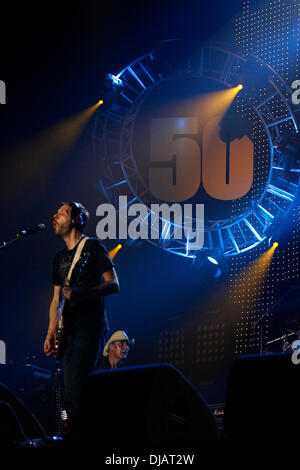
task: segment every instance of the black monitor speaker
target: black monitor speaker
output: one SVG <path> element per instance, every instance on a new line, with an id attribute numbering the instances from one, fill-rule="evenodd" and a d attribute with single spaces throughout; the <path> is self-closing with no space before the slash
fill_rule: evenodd
<path id="1" fill-rule="evenodd" d="M 242 356 L 234 361 L 230 369 L 224 415 L 224 433 L 227 438 L 258 440 L 271 438 L 280 439 L 288 436 L 292 437 L 299 434 L 300 410 L 299 400 L 300 366 L 292 362 L 292 355 L 285 353 L 274 354 Z"/>
<path id="2" fill-rule="evenodd" d="M 124 368 L 92 372 L 86 382 L 83 391 L 80 410 L 80 425 L 81 433 L 86 439 L 111 445 L 159 444 L 190 443 L 196 443 L 204 439 L 216 439 L 218 435 L 218 428 L 213 413 L 199 393 L 178 369 L 168 364 L 154 364 L 145 366 Z"/>

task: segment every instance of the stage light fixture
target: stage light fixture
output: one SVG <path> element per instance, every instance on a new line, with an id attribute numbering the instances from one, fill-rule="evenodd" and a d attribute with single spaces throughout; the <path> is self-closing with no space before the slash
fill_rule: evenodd
<path id="1" fill-rule="evenodd" d="M 199 251 L 194 260 L 193 264 L 198 273 L 203 273 L 208 278 L 212 278 L 218 280 L 222 276 L 224 269 L 223 258 L 219 250 L 199 250 Z"/>
<path id="2" fill-rule="evenodd" d="M 213 257 L 211 256 L 207 256 L 207 259 L 212 263 L 216 265 L 220 264 L 219 263 L 219 261 Z"/>
<path id="3" fill-rule="evenodd" d="M 274 249 L 278 247 L 279 243 L 279 242 L 275 240 L 280 240 L 281 235 L 277 230 L 276 233 L 270 237 L 268 239 L 268 248 L 274 248 Z"/>
<path id="4" fill-rule="evenodd" d="M 266 230 L 266 234 L 268 241 L 268 247 L 270 248 L 276 248 L 281 240 L 282 240 L 284 227 L 285 229 L 288 227 L 288 223 L 284 218 L 270 225 L 270 227 Z M 275 243 L 277 243 L 276 247 L 274 247 Z"/>
<path id="5" fill-rule="evenodd" d="M 217 280 L 222 276 L 223 271 L 222 256 L 219 250 L 211 250 L 207 255 L 208 266 L 206 263 L 206 269 L 207 267 L 208 271 L 216 281 Z"/>
<path id="6" fill-rule="evenodd" d="M 237 87 L 239 91 L 240 90 L 243 89 L 243 85 L 241 84 L 240 83 Z"/>
<path id="7" fill-rule="evenodd" d="M 118 86 L 122 86 L 123 84 L 123 82 L 119 77 L 112 74 L 107 74 L 107 77 L 111 80 L 112 84 Z"/>

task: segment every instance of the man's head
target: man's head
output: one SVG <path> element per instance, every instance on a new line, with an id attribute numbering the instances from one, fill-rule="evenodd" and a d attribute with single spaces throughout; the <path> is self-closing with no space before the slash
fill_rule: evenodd
<path id="1" fill-rule="evenodd" d="M 126 359 L 129 349 L 129 344 L 127 340 L 119 340 L 121 341 L 116 341 L 110 344 L 108 354 L 109 358 L 113 358 L 118 362 L 122 360 Z"/>
<path id="2" fill-rule="evenodd" d="M 72 201 L 69 202 L 64 202 L 62 206 L 58 210 L 54 217 L 53 227 L 56 235 L 63 237 L 71 232 L 72 228 L 82 233 L 83 233 L 89 217 L 89 213 L 82 204 Z"/>
<path id="3" fill-rule="evenodd" d="M 134 343 L 134 339 L 129 340 L 129 339 L 125 332 L 121 330 L 117 330 L 110 338 L 107 342 L 105 346 L 103 351 L 103 355 L 107 358 L 107 355 L 112 363 L 117 364 L 122 360 L 126 359 L 129 350 L 130 344 Z"/>

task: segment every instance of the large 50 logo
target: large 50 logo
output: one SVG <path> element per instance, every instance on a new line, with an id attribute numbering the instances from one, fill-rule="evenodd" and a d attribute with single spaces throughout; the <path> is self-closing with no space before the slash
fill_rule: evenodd
<path id="1" fill-rule="evenodd" d="M 253 144 L 247 135 L 227 142 L 222 140 L 220 136 L 220 128 L 221 116 L 216 116 L 209 119 L 205 126 L 200 139 L 198 117 L 181 117 L 152 119 L 151 125 L 150 150 L 149 188 L 156 197 L 165 201 L 180 202 L 188 199 L 195 195 L 202 183 L 207 194 L 214 198 L 222 200 L 230 200 L 241 198 L 250 190 L 253 180 Z"/>

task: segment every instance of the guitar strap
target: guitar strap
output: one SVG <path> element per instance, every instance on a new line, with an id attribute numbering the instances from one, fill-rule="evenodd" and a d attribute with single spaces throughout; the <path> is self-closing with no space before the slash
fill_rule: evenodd
<path id="1" fill-rule="evenodd" d="M 86 240 L 87 242 L 88 237 L 83 237 L 80 241 L 77 247 L 77 249 L 75 255 L 74 255 L 72 263 L 67 276 L 67 281 L 70 282 L 73 270 L 81 255 L 83 247 L 84 247 Z"/>

